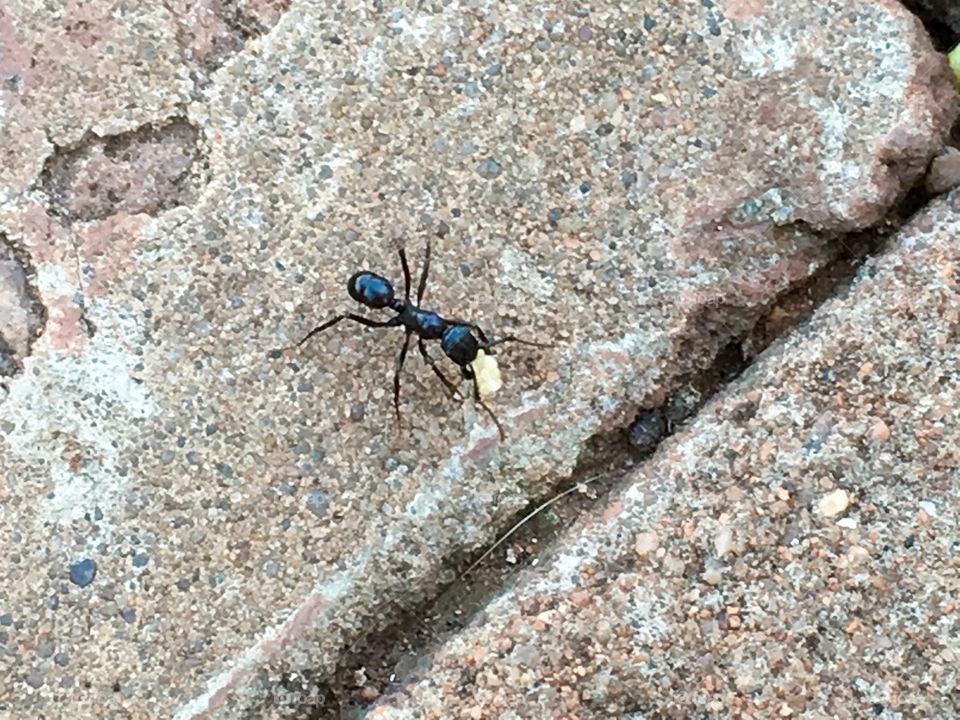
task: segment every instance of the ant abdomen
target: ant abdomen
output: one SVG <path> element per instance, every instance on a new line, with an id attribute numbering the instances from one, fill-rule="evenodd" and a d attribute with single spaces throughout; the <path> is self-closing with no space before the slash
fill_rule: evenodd
<path id="1" fill-rule="evenodd" d="M 468 365 L 476 359 L 480 346 L 477 340 L 473 335 L 470 328 L 464 325 L 454 325 L 447 328 L 441 339 L 441 349 L 453 362 L 462 367 Z"/>

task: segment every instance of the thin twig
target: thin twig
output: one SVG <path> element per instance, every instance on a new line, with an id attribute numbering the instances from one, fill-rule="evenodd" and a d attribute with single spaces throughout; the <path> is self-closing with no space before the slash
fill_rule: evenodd
<path id="1" fill-rule="evenodd" d="M 462 573 L 458 577 L 455 582 L 460 582 L 484 561 L 501 545 L 535 516 L 561 499 L 575 492 L 580 491 L 588 485 L 606 476 L 599 474 L 577 483 L 539 505 L 515 524 L 491 546 L 473 563 Z"/>

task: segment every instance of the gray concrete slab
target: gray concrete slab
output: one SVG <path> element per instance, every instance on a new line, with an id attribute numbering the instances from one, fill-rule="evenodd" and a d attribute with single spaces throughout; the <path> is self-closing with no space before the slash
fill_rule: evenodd
<path id="1" fill-rule="evenodd" d="M 587 440 L 663 400 L 681 374 L 707 362 L 728 337 L 744 330 L 775 296 L 828 262 L 840 249 L 829 233 L 872 224 L 920 176 L 956 114 L 952 83 L 916 21 L 895 3 L 688 3 L 647 11 L 611 4 L 474 4 L 210 3 L 16 4 L 1 15 L 4 149 L 0 211 L 1 241 L 29 260 L 28 283 L 44 307 L 42 331 L 6 379 L 0 418 L 0 578 L 0 708 L 19 716 L 238 716 L 267 702 L 277 680 L 290 671 L 326 672 L 393 602 L 427 597 L 444 578 L 444 558 L 488 541 L 498 523 L 571 473 Z M 515 332 L 556 341 L 551 351 L 503 349 L 505 385 L 494 404 L 508 435 L 504 442 L 474 403 L 453 404 L 415 353 L 404 373 L 403 428 L 394 425 L 390 383 L 399 336 L 382 331 L 330 333 L 293 359 L 269 360 L 266 353 L 352 305 L 343 289 L 347 276 L 366 266 L 398 279 L 394 242 L 401 238 L 417 258 L 428 236 L 434 238 L 435 262 L 428 306 L 474 319 L 497 336 Z M 8 321 L 21 338 L 29 334 L 29 312 Z"/>
<path id="2" fill-rule="evenodd" d="M 954 717 L 960 700 L 958 599 L 960 595 L 960 402 L 960 194 L 954 193 L 917 216 L 883 255 L 864 266 L 849 294 L 822 307 L 807 327 L 768 349 L 752 368 L 630 476 L 604 509 L 562 538 L 539 570 L 529 572 L 482 611 L 479 621 L 438 649 L 423 665 L 428 668 L 366 715 L 372 720 L 424 718 L 799 717 L 809 718 Z"/>

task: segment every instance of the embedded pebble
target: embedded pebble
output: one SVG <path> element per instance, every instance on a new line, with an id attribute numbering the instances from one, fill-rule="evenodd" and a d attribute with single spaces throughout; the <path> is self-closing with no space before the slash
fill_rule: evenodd
<path id="1" fill-rule="evenodd" d="M 25 681 L 27 685 L 34 689 L 39 689 L 45 684 L 45 672 L 39 667 L 34 669 L 26 676 Z"/>
<path id="2" fill-rule="evenodd" d="M 494 179 L 500 175 L 502 171 L 502 167 L 493 159 L 486 159 L 477 166 L 477 174 L 484 179 Z"/>
<path id="3" fill-rule="evenodd" d="M 850 496 L 848 492 L 842 488 L 838 488 L 823 496 L 818 503 L 818 509 L 820 513 L 826 517 L 834 517 L 844 512 L 850 504 Z"/>
<path id="4" fill-rule="evenodd" d="M 36 651 L 37 656 L 43 658 L 50 657 L 54 652 L 56 645 L 54 641 L 47 641 L 37 646 Z"/>
<path id="5" fill-rule="evenodd" d="M 883 442 L 889 440 L 891 433 L 889 426 L 881 419 L 876 419 L 871 427 L 870 436 L 873 441 Z"/>
<path id="6" fill-rule="evenodd" d="M 711 585 L 717 585 L 722 581 L 723 573 L 719 568 L 708 568 L 702 575 L 704 581 Z"/>
<path id="7" fill-rule="evenodd" d="M 380 694 L 379 690 L 374 685 L 365 685 L 360 690 L 359 695 L 362 701 L 369 703 L 372 702 L 378 698 Z"/>
<path id="8" fill-rule="evenodd" d="M 329 499 L 326 494 L 319 490 L 314 489 L 310 491 L 307 497 L 306 504 L 309 511 L 319 518 L 324 517 L 327 513 L 330 503 Z"/>
<path id="9" fill-rule="evenodd" d="M 634 547 L 636 553 L 641 556 L 647 555 L 655 551 L 659 545 L 659 540 L 658 535 L 654 532 L 641 532 L 637 537 Z"/>
<path id="10" fill-rule="evenodd" d="M 358 422 L 362 421 L 365 415 L 365 404 L 361 402 L 355 402 L 350 405 L 349 414 L 349 419 L 354 422 Z"/>
<path id="11" fill-rule="evenodd" d="M 732 529 L 728 526 L 722 526 L 714 538 L 714 546 L 717 558 L 721 558 L 729 552 L 732 548 L 732 539 L 733 541 Z"/>
<path id="12" fill-rule="evenodd" d="M 947 145 L 932 161 L 927 175 L 925 179 L 925 185 L 928 192 L 937 194 L 946 192 L 960 184 L 960 151 Z"/>
<path id="13" fill-rule="evenodd" d="M 660 442 L 666 431 L 667 427 L 666 419 L 662 408 L 651 409 L 640 412 L 631 424 L 628 431 L 628 441 L 633 448 L 640 453 L 644 454 L 652 452 Z"/>
<path id="14" fill-rule="evenodd" d="M 70 566 L 69 571 L 69 577 L 71 582 L 80 587 L 85 587 L 92 583 L 97 573 L 97 567 L 95 562 L 90 559 L 84 559 Z"/>

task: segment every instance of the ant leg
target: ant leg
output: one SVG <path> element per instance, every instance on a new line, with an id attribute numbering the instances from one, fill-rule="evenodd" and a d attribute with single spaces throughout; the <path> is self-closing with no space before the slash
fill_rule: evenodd
<path id="1" fill-rule="evenodd" d="M 515 342 L 530 346 L 542 348 L 551 348 L 555 346 L 553 344 L 541 343 L 525 340 L 511 335 L 496 340 L 492 342 L 486 343 L 486 348 L 490 348 L 505 342 Z"/>
<path id="2" fill-rule="evenodd" d="M 400 258 L 404 278 L 405 294 L 405 299 L 409 302 L 410 298 L 411 284 L 411 276 L 409 267 L 404 248 L 402 245 L 398 245 L 398 251 Z"/>
<path id="3" fill-rule="evenodd" d="M 344 320 L 350 320 L 369 327 L 390 327 L 400 325 L 396 317 L 386 321 L 381 321 L 375 320 L 351 313 L 338 315 L 317 327 L 316 327 L 308 333 L 298 342 L 293 345 L 283 347 L 276 350 L 270 351 L 269 356 L 273 358 L 279 358 L 281 353 L 290 350 L 300 347 L 314 336 Z"/>
<path id="4" fill-rule="evenodd" d="M 431 252 L 431 244 L 428 239 L 426 246 L 424 263 L 422 273 L 419 282 L 417 294 L 417 304 L 420 305 L 426 286 L 428 276 Z"/>
<path id="5" fill-rule="evenodd" d="M 396 361 L 394 379 L 394 402 L 398 426 L 400 423 L 400 374 L 407 352 L 412 331 L 407 330 L 405 336 L 404 342 Z"/>
<path id="6" fill-rule="evenodd" d="M 439 379 L 443 382 L 446 387 L 451 398 L 455 399 L 459 399 L 460 394 L 455 384 L 448 379 L 442 372 L 428 352 L 423 340 L 419 338 L 418 345 L 420 352 L 424 359 L 430 366 Z"/>
<path id="7" fill-rule="evenodd" d="M 499 421 L 496 416 L 487 404 L 483 400 L 480 395 L 478 382 L 475 374 L 468 366 L 463 366 L 462 371 L 464 376 L 473 381 L 474 391 L 474 399 L 487 413 L 490 416 L 497 428 L 501 441 L 505 441 L 505 433 Z"/>

